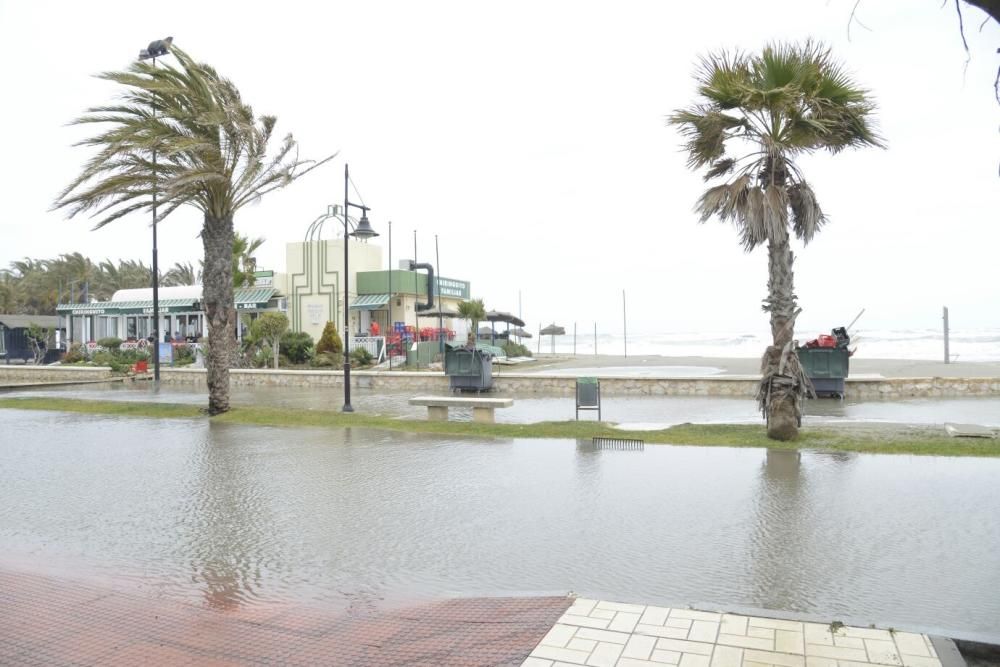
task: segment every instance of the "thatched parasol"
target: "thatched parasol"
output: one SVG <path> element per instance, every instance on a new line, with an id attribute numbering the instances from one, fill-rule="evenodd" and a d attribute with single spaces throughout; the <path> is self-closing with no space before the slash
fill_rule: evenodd
<path id="1" fill-rule="evenodd" d="M 564 328 L 553 323 L 546 327 L 542 328 L 539 332 L 539 336 L 551 336 L 551 352 L 555 353 L 555 337 L 561 335 L 565 335 L 565 330 Z"/>

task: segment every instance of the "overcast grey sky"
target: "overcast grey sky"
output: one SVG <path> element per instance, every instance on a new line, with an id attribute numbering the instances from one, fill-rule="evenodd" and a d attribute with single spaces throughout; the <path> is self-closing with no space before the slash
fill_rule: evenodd
<path id="1" fill-rule="evenodd" d="M 148 216 L 133 216 L 94 232 L 89 221 L 47 211 L 56 193 L 76 174 L 87 154 L 69 146 L 81 133 L 65 124 L 89 105 L 107 102 L 116 90 L 90 75 L 125 66 L 150 40 L 172 34 L 178 45 L 233 79 L 257 111 L 277 114 L 280 132 L 293 131 L 307 158 L 340 151 L 337 161 L 236 216 L 238 231 L 267 238 L 258 265 L 284 271 L 284 243 L 301 239 L 310 221 L 341 198 L 344 159 L 380 233 L 393 221 L 394 255 L 409 254 L 416 229 L 421 260 L 429 259 L 438 233 L 443 275 L 470 280 L 489 307 L 517 312 L 520 289 L 526 321 L 620 330 L 621 289 L 628 290 L 630 330 L 765 332 L 766 252 L 744 255 L 732 229 L 719 223 L 698 226 L 691 210 L 704 184 L 686 169 L 677 132 L 665 126 L 664 115 L 694 101 L 693 67 L 699 55 L 721 47 L 757 49 L 770 40 L 822 39 L 875 96 L 888 149 L 809 157 L 802 165 L 832 222 L 808 248 L 797 250 L 796 282 L 805 330 L 845 324 L 864 306 L 868 327 L 939 327 L 941 305 L 951 306 L 953 327 L 1000 326 L 1000 134 L 1000 106 L 993 97 L 1000 29 L 994 22 L 979 30 L 984 14 L 966 7 L 966 28 L 972 57 L 967 69 L 953 5 L 935 0 L 863 0 L 858 15 L 870 31 L 856 25 L 846 39 L 852 0 L 653 2 L 188 2 L 0 2 L 0 59 L 3 69 L 0 267 L 20 257 L 48 257 L 75 250 L 96 258 L 137 258 L 150 262 Z M 200 258 L 199 214 L 191 208 L 167 219 L 160 231 L 160 265 Z"/>

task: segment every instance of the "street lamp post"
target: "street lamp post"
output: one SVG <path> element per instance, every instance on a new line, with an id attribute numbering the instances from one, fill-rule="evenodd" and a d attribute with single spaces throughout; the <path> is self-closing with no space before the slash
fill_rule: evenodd
<path id="1" fill-rule="evenodd" d="M 152 156 L 154 184 L 152 196 L 152 268 L 153 306 L 153 324 L 152 331 L 154 339 L 153 349 L 154 383 L 158 384 L 160 380 L 159 329 L 160 315 L 159 310 L 158 287 L 159 280 L 158 271 L 157 224 L 157 189 L 155 185 L 156 177 L 156 164 L 157 156 L 154 148 Z M 146 49 L 141 50 L 138 56 L 140 60 L 151 59 L 155 69 L 157 57 L 168 55 L 173 38 L 168 37 L 164 39 L 151 42 Z"/>
<path id="2" fill-rule="evenodd" d="M 349 254 L 348 247 L 349 235 L 361 239 L 369 239 L 378 235 L 371 226 L 366 213 L 371 209 L 363 205 L 350 202 L 348 196 L 348 191 L 350 179 L 348 166 L 345 162 L 344 228 L 344 342 L 344 399 L 343 412 L 353 412 L 350 396 L 350 339 L 351 341 L 349 310 Z M 359 209 L 363 212 L 354 232 L 350 232 L 348 211 L 351 206 Z"/>

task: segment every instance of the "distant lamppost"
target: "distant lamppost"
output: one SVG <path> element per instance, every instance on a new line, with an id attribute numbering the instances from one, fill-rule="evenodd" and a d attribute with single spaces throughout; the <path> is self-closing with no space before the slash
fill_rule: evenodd
<path id="1" fill-rule="evenodd" d="M 152 268 L 153 306 L 153 322 L 152 331 L 154 340 L 153 349 L 154 375 L 154 384 L 160 382 L 159 325 L 160 320 L 158 290 L 159 285 L 158 264 L 157 233 L 157 190 L 155 186 L 157 153 L 154 148 L 152 155 L 154 186 L 152 196 Z M 152 64 L 155 69 L 157 57 L 168 55 L 173 38 L 169 37 L 154 41 L 139 53 L 139 60 L 152 60 Z"/>
<path id="2" fill-rule="evenodd" d="M 371 209 L 366 206 L 349 202 L 348 191 L 350 179 L 348 166 L 345 162 L 344 228 L 344 325 L 344 399 L 343 412 L 353 412 L 350 396 L 350 343 L 351 337 L 349 311 L 349 236 L 353 236 L 359 239 L 368 239 L 378 236 L 370 224 L 366 213 Z M 348 213 L 351 206 L 362 210 L 362 215 L 353 232 L 349 231 Z"/>

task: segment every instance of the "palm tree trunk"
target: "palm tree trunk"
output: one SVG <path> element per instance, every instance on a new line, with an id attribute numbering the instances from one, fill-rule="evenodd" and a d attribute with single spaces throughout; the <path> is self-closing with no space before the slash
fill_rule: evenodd
<path id="1" fill-rule="evenodd" d="M 206 363 L 209 395 L 209 415 L 215 415 L 229 411 L 230 365 L 236 348 L 235 333 L 236 316 L 234 303 L 232 267 L 233 226 L 232 217 L 216 218 L 206 213 L 202 233 L 204 252 L 203 289 L 203 306 L 209 325 L 208 337 L 209 347 Z"/>
<path id="2" fill-rule="evenodd" d="M 762 379 L 758 399 L 767 419 L 767 429 L 768 437 L 779 440 L 790 440 L 797 436 L 800 416 L 801 371 L 794 345 L 795 300 L 793 278 L 793 256 L 787 231 L 768 241 L 768 296 L 764 307 L 770 314 L 772 341 L 762 360 Z"/>

